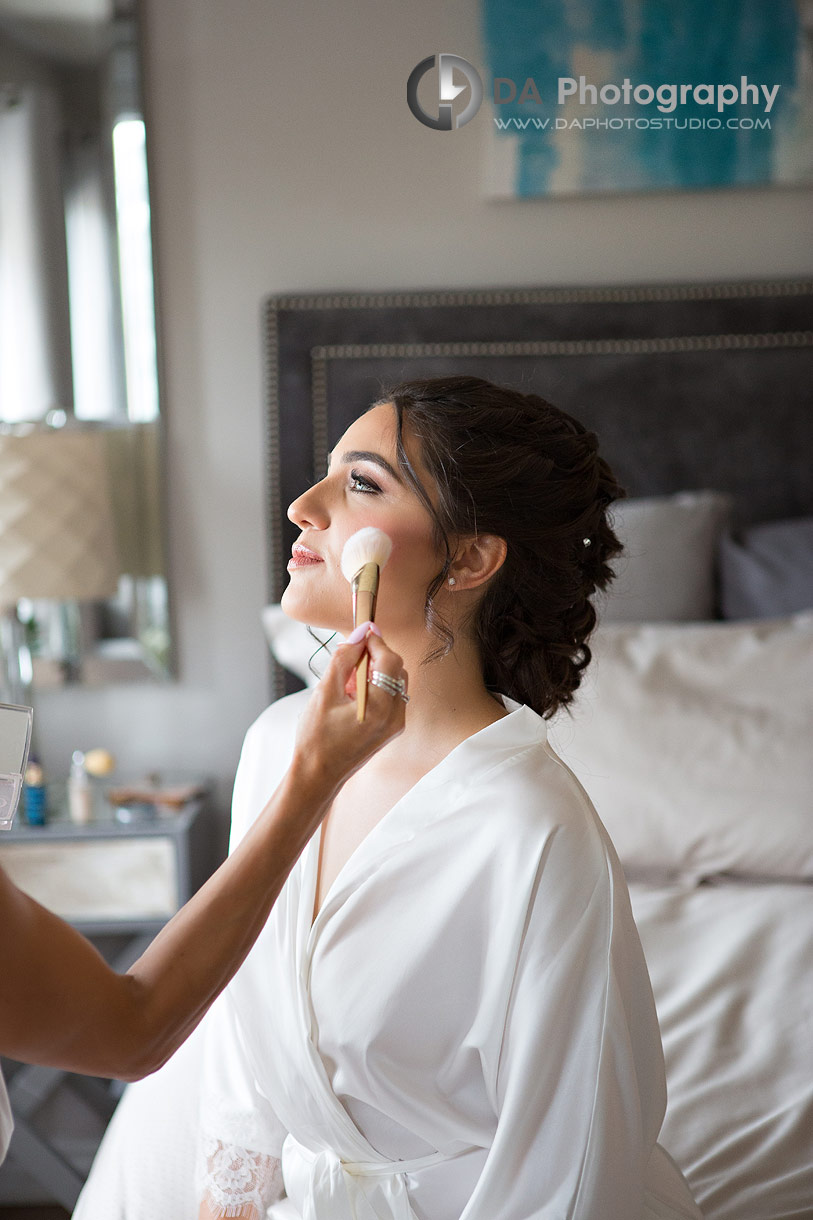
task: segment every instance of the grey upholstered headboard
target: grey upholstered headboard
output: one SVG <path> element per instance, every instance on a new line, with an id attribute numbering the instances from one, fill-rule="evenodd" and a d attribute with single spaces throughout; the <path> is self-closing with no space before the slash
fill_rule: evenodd
<path id="1" fill-rule="evenodd" d="M 287 582 L 286 564 L 297 530 L 286 519 L 286 507 L 324 469 L 327 453 L 352 420 L 378 396 L 382 385 L 407 378 L 467 373 L 537 393 L 574 414 L 598 433 L 603 451 L 630 496 L 644 496 L 708 487 L 734 495 L 738 523 L 813 514 L 813 281 L 640 286 L 290 295 L 269 298 L 266 309 L 267 470 L 270 600 L 278 601 Z M 282 670 L 275 674 L 276 694 L 284 693 Z"/>

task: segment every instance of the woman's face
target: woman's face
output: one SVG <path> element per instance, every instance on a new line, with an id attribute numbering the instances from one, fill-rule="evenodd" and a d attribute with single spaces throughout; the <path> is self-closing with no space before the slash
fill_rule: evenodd
<path id="1" fill-rule="evenodd" d="M 287 517 L 302 530 L 288 565 L 291 580 L 283 595 L 281 605 L 286 614 L 309 625 L 349 633 L 353 628 L 351 587 L 340 568 L 343 547 L 348 538 L 363 527 L 374 526 L 384 531 L 393 542 L 391 555 L 380 576 L 376 618 L 386 639 L 423 628 L 426 588 L 442 566 L 443 557 L 435 547 L 430 513 L 398 470 L 396 451 L 396 416 L 390 403 L 373 407 L 350 426 L 332 452 L 327 475 L 290 505 Z M 422 463 L 419 449 L 405 435 L 405 446 L 412 465 L 429 494 L 433 494 L 432 480 Z"/>

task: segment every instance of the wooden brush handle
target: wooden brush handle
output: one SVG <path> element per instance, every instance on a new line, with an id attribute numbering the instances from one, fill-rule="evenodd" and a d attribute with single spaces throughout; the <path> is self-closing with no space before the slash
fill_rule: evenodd
<path id="1" fill-rule="evenodd" d="M 370 655 L 365 651 L 356 669 L 356 682 L 357 722 L 361 723 L 365 719 L 367 702 L 368 664 Z M 376 580 L 376 590 L 359 587 L 356 595 L 354 611 L 354 627 L 366 621 L 373 621 L 376 600 L 377 584 Z"/>
<path id="2" fill-rule="evenodd" d="M 368 667 L 369 657 L 365 651 L 356 670 L 357 694 L 357 722 L 360 723 L 364 721 L 366 713 L 367 699 Z"/>

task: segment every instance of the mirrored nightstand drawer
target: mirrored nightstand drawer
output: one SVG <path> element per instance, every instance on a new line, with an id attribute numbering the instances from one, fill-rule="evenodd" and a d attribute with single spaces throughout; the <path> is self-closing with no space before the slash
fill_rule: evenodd
<path id="1" fill-rule="evenodd" d="M 0 863 L 16 885 L 52 911 L 86 931 L 156 930 L 179 909 L 206 875 L 201 860 L 202 800 L 193 801 L 176 813 L 124 825 L 112 819 L 78 827 L 67 821 L 55 821 L 43 827 L 20 826 L 0 836 Z"/>

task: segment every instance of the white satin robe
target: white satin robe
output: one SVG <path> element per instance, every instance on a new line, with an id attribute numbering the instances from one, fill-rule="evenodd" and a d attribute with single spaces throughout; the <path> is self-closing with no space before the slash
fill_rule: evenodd
<path id="1" fill-rule="evenodd" d="M 504 700 L 511 713 L 463 742 L 425 776 L 386 814 L 343 867 L 311 928 L 320 836 L 315 834 L 293 871 L 256 946 L 209 1018 L 202 1124 L 234 1170 L 234 1190 L 280 1159 L 287 1197 L 269 1215 L 321 1220 L 626 1220 L 699 1217 L 684 1179 L 656 1142 L 666 1104 L 662 1048 L 649 980 L 620 865 L 585 792 L 546 742 L 546 724 L 532 709 Z M 272 704 L 248 732 L 234 790 L 233 844 L 268 799 L 290 759 L 296 720 L 308 691 Z"/>

